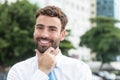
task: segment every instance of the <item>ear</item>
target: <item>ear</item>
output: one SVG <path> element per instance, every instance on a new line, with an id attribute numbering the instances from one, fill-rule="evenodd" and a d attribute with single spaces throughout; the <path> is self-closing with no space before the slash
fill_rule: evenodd
<path id="1" fill-rule="evenodd" d="M 61 40 L 62 42 L 65 38 L 66 34 L 66 30 L 63 30 L 61 33 Z"/>

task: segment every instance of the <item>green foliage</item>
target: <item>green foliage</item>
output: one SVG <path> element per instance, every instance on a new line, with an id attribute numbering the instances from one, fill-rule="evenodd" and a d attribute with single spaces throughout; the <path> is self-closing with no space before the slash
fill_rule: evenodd
<path id="1" fill-rule="evenodd" d="M 0 65 L 11 65 L 21 60 L 23 60 L 32 56 L 35 55 L 34 52 L 35 54 L 34 50 L 35 48 L 33 40 L 33 33 L 35 21 L 35 16 L 34 18 L 35 13 L 38 8 L 38 6 L 34 4 L 32 4 L 26 0 L 17 0 L 17 2 L 9 4 L 8 4 L 7 0 L 6 1 L 4 4 L 0 4 Z M 60 49 L 61 48 L 64 55 L 67 55 L 69 49 L 73 48 L 73 46 L 70 41 L 69 42 L 66 38 L 60 45 Z M 70 30 L 67 30 L 68 34 L 67 33 L 67 37 L 70 36 Z"/>
<path id="2" fill-rule="evenodd" d="M 61 49 L 63 54 L 68 56 L 68 50 L 72 48 L 74 48 L 73 44 L 69 41 L 65 39 L 64 41 L 60 43 L 60 49 Z"/>
<path id="3" fill-rule="evenodd" d="M 103 24 L 103 26 L 106 25 L 110 26 L 114 26 L 114 23 L 120 22 L 119 20 L 114 19 L 111 17 L 98 16 L 95 18 L 91 18 L 90 20 L 93 24 L 95 22 L 98 26 L 102 26 Z"/>
<path id="4" fill-rule="evenodd" d="M 67 56 L 68 56 L 68 50 L 73 49 L 75 48 L 71 42 L 67 39 L 71 34 L 71 30 L 67 29 L 69 30 L 66 30 L 67 32 L 65 40 L 60 43 L 60 49 L 61 49 L 63 54 Z"/>
<path id="5" fill-rule="evenodd" d="M 96 22 L 103 25 L 99 25 L 96 27 L 91 28 L 89 31 L 86 32 L 81 38 L 81 41 L 80 44 L 79 44 L 80 46 L 85 46 L 89 48 L 92 50 L 92 52 L 94 52 L 97 53 L 96 58 L 97 58 L 97 60 L 102 60 L 103 63 L 110 62 L 110 61 L 115 61 L 116 60 L 116 56 L 120 55 L 120 29 L 114 26 L 113 26 L 114 24 L 112 22 L 116 22 L 116 20 L 114 21 L 114 19 L 111 20 L 109 20 L 110 18 L 108 18 L 108 21 L 105 22 L 105 20 L 104 19 L 106 19 L 107 20 L 107 18 L 103 18 L 103 21 L 102 21 L 102 18 L 100 18 L 100 20 L 99 20 L 100 22 Z M 108 21 L 110 21 L 109 23 Z M 111 21 L 113 21 L 111 22 Z M 98 21 L 98 20 L 97 21 Z M 100 21 L 101 20 L 101 21 Z M 110 25 L 111 24 L 111 25 Z"/>
<path id="6" fill-rule="evenodd" d="M 35 20 L 34 15 L 36 11 L 38 8 L 37 6 L 30 3 L 26 0 L 22 0 L 20 1 L 18 0 L 17 2 L 10 4 L 7 3 L 7 0 L 4 4 L 0 5 L 0 65 L 9 65 L 14 63 L 20 60 L 30 57 L 30 56 L 35 54 L 33 54 L 34 50 L 34 46 L 32 38 L 33 32 L 34 22 Z"/>

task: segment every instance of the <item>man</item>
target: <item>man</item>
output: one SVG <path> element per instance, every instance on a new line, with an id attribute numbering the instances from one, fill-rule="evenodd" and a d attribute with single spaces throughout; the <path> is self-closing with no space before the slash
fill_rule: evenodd
<path id="1" fill-rule="evenodd" d="M 33 37 L 34 35 L 34 41 L 36 46 L 35 53 L 36 51 L 36 56 L 26 60 L 18 63 L 13 66 L 10 70 L 8 74 L 7 80 L 92 80 L 92 75 L 88 65 L 87 65 L 81 61 L 67 57 L 61 54 L 61 52 L 59 48 L 60 41 L 63 41 L 65 37 L 66 33 L 65 27 L 68 21 L 67 16 L 62 12 L 60 8 L 53 6 L 48 6 L 46 7 L 41 9 L 37 11 L 36 16 L 36 22 Z M 55 79 L 53 79 L 54 76 Z M 52 74 L 52 77 L 51 76 Z"/>

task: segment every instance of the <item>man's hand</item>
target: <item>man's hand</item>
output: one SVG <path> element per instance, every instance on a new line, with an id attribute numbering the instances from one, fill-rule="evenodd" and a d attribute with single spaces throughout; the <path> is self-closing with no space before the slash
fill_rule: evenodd
<path id="1" fill-rule="evenodd" d="M 55 49 L 51 47 L 47 49 L 43 54 L 41 53 L 36 49 L 35 50 L 36 54 L 37 52 L 38 62 L 38 67 L 39 69 L 47 74 L 51 71 L 51 70 L 56 64 L 55 56 L 58 54 L 58 49 Z"/>

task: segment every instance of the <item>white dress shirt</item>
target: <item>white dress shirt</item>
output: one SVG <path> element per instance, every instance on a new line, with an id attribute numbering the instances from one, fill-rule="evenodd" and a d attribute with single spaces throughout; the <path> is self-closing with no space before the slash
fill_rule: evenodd
<path id="1" fill-rule="evenodd" d="M 70 58 L 61 54 L 61 52 L 59 52 L 59 53 L 56 57 L 57 64 L 55 68 L 54 69 L 55 75 L 57 79 L 58 80 L 92 80 L 92 74 L 90 69 L 88 65 L 83 62 L 76 59 Z M 37 56 L 36 56 L 34 57 L 33 57 L 24 61 L 18 63 L 13 66 L 8 73 L 7 80 L 46 80 L 50 79 L 48 77 L 48 75 L 47 75 L 43 72 L 38 69 Z"/>

